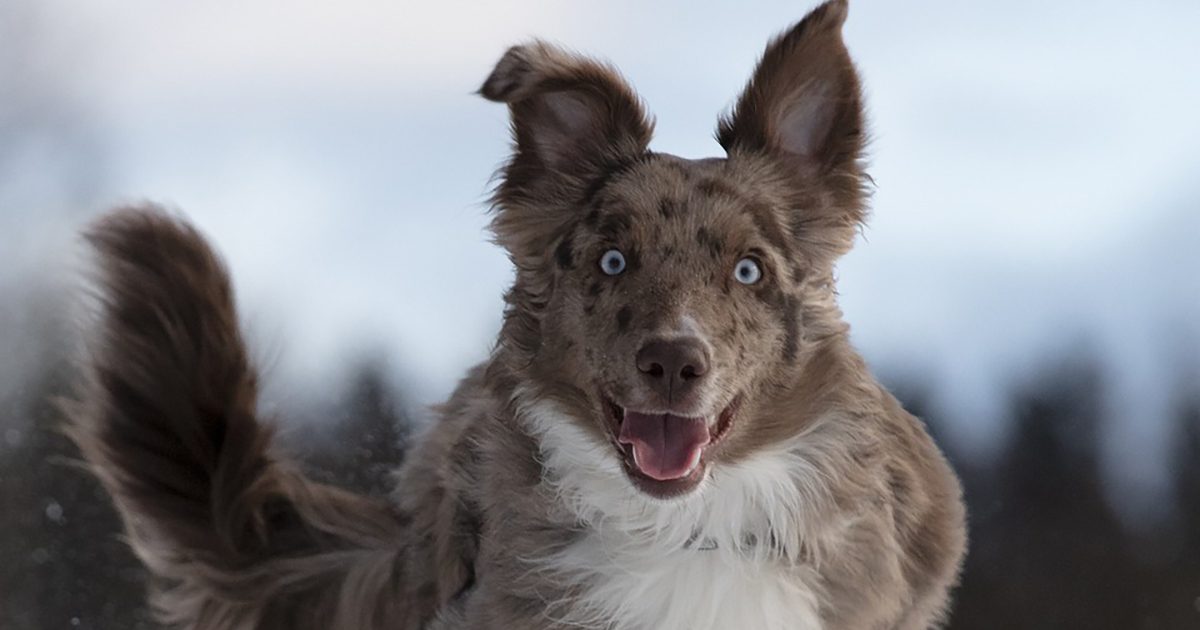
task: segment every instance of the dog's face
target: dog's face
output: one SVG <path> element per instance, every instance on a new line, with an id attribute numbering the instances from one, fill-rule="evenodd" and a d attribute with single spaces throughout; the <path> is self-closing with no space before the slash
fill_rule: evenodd
<path id="1" fill-rule="evenodd" d="M 800 420 L 775 411 L 813 367 L 812 343 L 842 330 L 832 291 L 832 264 L 849 246 L 863 213 L 862 116 L 859 83 L 840 37 L 845 3 L 826 3 L 770 45 L 730 117 L 720 123 L 719 139 L 728 157 L 692 161 L 647 150 L 652 127 L 632 90 L 609 68 L 540 43 L 510 49 L 486 82 L 482 94 L 510 104 L 516 147 L 497 192 L 495 231 L 519 269 L 499 347 L 514 373 L 540 396 L 554 397 L 596 440 L 609 443 L 635 487 L 654 497 L 671 497 L 695 490 L 708 469 L 803 430 Z"/>

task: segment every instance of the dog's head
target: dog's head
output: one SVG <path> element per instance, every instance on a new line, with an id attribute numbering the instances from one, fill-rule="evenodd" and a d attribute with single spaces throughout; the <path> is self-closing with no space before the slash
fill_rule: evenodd
<path id="1" fill-rule="evenodd" d="M 518 268 L 497 353 L 510 376 L 561 404 L 597 440 L 609 442 L 636 487 L 655 497 L 670 497 L 694 490 L 710 466 L 741 457 L 756 446 L 790 437 L 802 429 L 800 416 L 777 413 L 782 400 L 812 377 L 820 340 L 843 332 L 831 285 L 834 263 L 850 246 L 864 213 L 863 118 L 859 80 L 840 36 L 847 4 L 836 0 L 823 5 L 771 43 L 732 112 L 719 123 L 718 139 L 728 156 L 691 161 L 647 149 L 653 126 L 634 92 L 613 68 L 540 42 L 511 48 L 480 89 L 483 96 L 509 105 L 515 146 L 495 194 L 494 232 Z"/>

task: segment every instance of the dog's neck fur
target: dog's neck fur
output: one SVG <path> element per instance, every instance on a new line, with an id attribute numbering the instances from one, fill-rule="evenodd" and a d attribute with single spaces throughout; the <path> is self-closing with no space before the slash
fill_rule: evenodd
<path id="1" fill-rule="evenodd" d="M 539 441 L 546 482 L 587 532 L 580 542 L 540 561 L 542 568 L 585 586 L 582 596 L 586 606 L 574 601 L 568 620 L 589 628 L 595 620 L 616 620 L 616 628 L 752 627 L 819 628 L 820 587 L 815 575 L 823 547 L 834 542 L 837 528 L 829 528 L 829 489 L 814 454 L 824 447 L 822 436 L 834 423 L 817 422 L 795 440 L 761 452 L 737 464 L 714 467 L 695 492 L 669 502 L 652 498 L 633 488 L 609 445 L 582 430 L 553 402 L 543 399 L 521 400 L 523 392 L 517 392 L 519 421 Z M 779 572 L 812 575 L 803 588 L 780 588 Z M 779 612 L 809 610 L 808 619 Z"/>
<path id="2" fill-rule="evenodd" d="M 597 530 L 620 532 L 633 544 L 649 542 L 664 549 L 715 550 L 761 560 L 773 560 L 790 564 L 819 561 L 818 537 L 804 530 L 819 521 L 829 502 L 829 490 L 810 451 L 821 446 L 820 436 L 833 422 L 818 422 L 793 441 L 763 451 L 736 464 L 715 466 L 695 492 L 672 500 L 654 499 L 637 490 L 628 480 L 610 446 L 579 428 L 554 402 L 539 399 L 520 405 L 520 423 L 538 439 L 547 482 L 581 525 Z"/>

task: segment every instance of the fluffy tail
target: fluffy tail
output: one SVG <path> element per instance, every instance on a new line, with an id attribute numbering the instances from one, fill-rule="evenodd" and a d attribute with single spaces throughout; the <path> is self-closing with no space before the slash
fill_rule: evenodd
<path id="1" fill-rule="evenodd" d="M 153 207 L 120 209 L 98 221 L 86 236 L 100 258 L 102 305 L 85 368 L 86 377 L 78 400 L 70 406 L 70 434 L 117 503 L 135 552 L 156 578 L 151 602 L 165 622 L 192 630 L 282 629 L 361 630 L 402 627 L 403 519 L 387 504 L 311 482 L 269 453 L 271 431 L 256 418 L 256 378 L 239 332 L 231 286 L 223 264 L 193 227 Z"/>

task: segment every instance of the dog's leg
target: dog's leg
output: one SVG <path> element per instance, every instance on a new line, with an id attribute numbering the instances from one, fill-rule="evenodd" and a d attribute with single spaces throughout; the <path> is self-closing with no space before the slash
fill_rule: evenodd
<path id="1" fill-rule="evenodd" d="M 151 595 L 155 608 L 165 621 L 184 628 L 210 630 L 276 629 L 404 629 L 403 575 L 404 521 L 388 504 L 312 483 L 269 453 L 271 431 L 256 418 L 256 378 L 238 329 L 231 286 L 221 261 L 191 226 L 154 208 L 125 208 L 101 219 L 86 236 L 98 254 L 102 307 L 85 368 L 87 377 L 76 401 L 69 405 L 71 434 L 90 465 L 116 500 L 134 550 L 156 578 Z"/>

